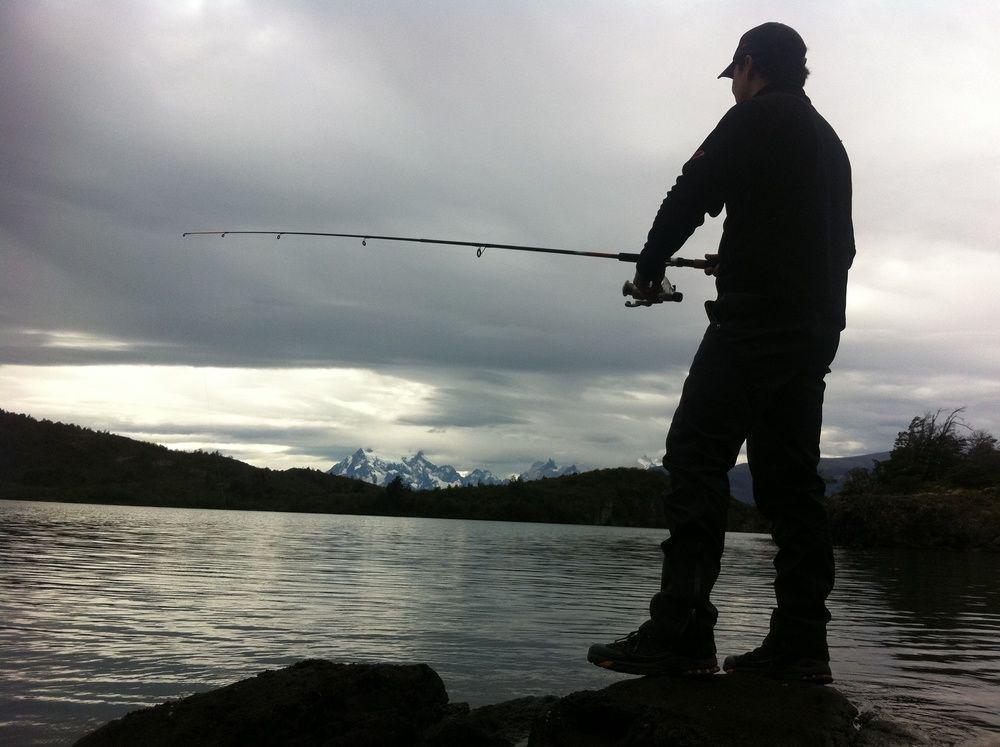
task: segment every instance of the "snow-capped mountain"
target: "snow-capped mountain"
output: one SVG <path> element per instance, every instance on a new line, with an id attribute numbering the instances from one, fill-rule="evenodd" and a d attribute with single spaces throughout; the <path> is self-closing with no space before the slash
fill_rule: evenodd
<path id="1" fill-rule="evenodd" d="M 450 465 L 436 465 L 427 458 L 423 451 L 418 451 L 414 456 L 394 458 L 368 448 L 359 449 L 334 465 L 327 473 L 365 481 L 377 485 L 386 486 L 398 476 L 413 489 L 420 490 L 459 486 L 495 485 L 508 483 L 509 478 L 500 477 L 485 469 L 477 468 L 463 475 Z M 576 474 L 581 472 L 576 465 L 561 467 L 552 459 L 536 462 L 526 471 L 517 476 L 522 482 Z"/>
<path id="2" fill-rule="evenodd" d="M 509 481 L 506 478 L 498 477 L 488 470 L 476 468 L 462 478 L 462 486 L 492 485 L 503 484 Z"/>
<path id="3" fill-rule="evenodd" d="M 358 450 L 333 466 L 327 473 L 365 481 L 377 485 L 386 486 L 398 476 L 414 490 L 423 490 L 464 485 L 499 484 L 507 482 L 484 469 L 476 469 L 463 477 L 452 465 L 437 465 L 427 459 L 423 451 L 418 451 L 414 456 L 394 458 L 378 453 L 369 448 Z"/>
<path id="4" fill-rule="evenodd" d="M 634 463 L 624 465 L 628 467 L 646 470 L 651 469 L 662 470 L 662 458 L 654 458 L 647 455 L 641 455 Z"/>
<path id="5" fill-rule="evenodd" d="M 413 489 L 420 490 L 449 487 L 504 484 L 515 478 L 525 481 L 579 474 L 581 470 L 575 464 L 562 468 L 552 459 L 535 462 L 527 471 L 509 478 L 500 477 L 487 470 L 477 468 L 463 475 L 450 465 L 437 465 L 427 459 L 422 450 L 412 456 L 395 458 L 380 454 L 369 448 L 358 450 L 333 466 L 327 473 L 357 479 L 385 487 L 398 475 Z M 843 458 L 825 458 L 820 460 L 820 470 L 828 480 L 827 494 L 837 490 L 849 469 L 859 466 L 870 467 L 875 460 L 884 460 L 889 454 L 881 453 Z M 752 485 L 748 464 L 735 465 L 729 474 L 731 494 L 744 503 L 752 502 Z M 663 470 L 660 460 L 643 455 L 627 467 L 648 470 Z"/>
<path id="6" fill-rule="evenodd" d="M 388 484 L 402 470 L 403 466 L 401 462 L 395 462 L 379 454 L 370 449 L 360 449 L 336 464 L 328 470 L 328 474 L 344 476 L 378 485 Z"/>
<path id="7" fill-rule="evenodd" d="M 437 466 L 427 459 L 423 451 L 418 451 L 413 457 L 403 458 L 403 464 L 409 469 L 411 486 L 421 490 L 454 486 L 462 484 L 462 477 L 452 465 Z M 402 475 L 405 481 L 407 476 Z"/>
<path id="8" fill-rule="evenodd" d="M 559 467 L 551 458 L 545 462 L 537 461 L 525 472 L 519 476 L 522 481 L 530 481 L 567 475 L 578 474 L 579 470 L 576 465 L 572 465 L 565 467 Z"/>

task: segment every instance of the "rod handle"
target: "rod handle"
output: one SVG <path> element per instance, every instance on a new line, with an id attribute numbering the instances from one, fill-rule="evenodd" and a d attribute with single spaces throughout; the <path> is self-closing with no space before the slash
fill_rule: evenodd
<path id="1" fill-rule="evenodd" d="M 687 267 L 701 269 L 705 269 L 711 266 L 707 260 L 701 259 L 673 258 L 667 261 L 667 266 L 678 267 Z"/>
<path id="2" fill-rule="evenodd" d="M 701 259 L 692 259 L 677 257 L 667 259 L 664 266 L 671 267 L 686 267 L 700 269 L 705 269 L 711 266 L 707 260 Z M 639 263 L 640 255 L 636 253 L 619 253 L 617 256 L 618 261 L 633 263 Z"/>

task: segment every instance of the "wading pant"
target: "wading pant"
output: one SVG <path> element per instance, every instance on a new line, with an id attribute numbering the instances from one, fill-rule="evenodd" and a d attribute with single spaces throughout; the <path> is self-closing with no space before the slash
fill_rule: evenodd
<path id="1" fill-rule="evenodd" d="M 839 343 L 839 329 L 819 324 L 775 322 L 775 317 L 720 303 L 707 303 L 711 322 L 695 357 L 667 436 L 664 463 L 672 481 L 664 502 L 670 538 L 663 543 L 664 563 L 661 590 L 650 603 L 651 617 L 664 632 L 693 612 L 698 626 L 708 633 L 719 615 L 708 597 L 719 573 L 730 497 L 728 475 L 745 440 L 757 507 L 769 523 L 778 550 L 774 560 L 776 606 L 771 615 L 771 641 L 801 655 L 828 659 L 825 631 L 830 615 L 825 603 L 835 581 L 832 546 L 823 499 L 825 486 L 817 471 L 825 378 Z"/>

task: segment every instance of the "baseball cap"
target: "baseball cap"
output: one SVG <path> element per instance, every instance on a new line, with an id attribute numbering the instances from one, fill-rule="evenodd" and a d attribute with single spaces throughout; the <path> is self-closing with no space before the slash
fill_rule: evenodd
<path id="1" fill-rule="evenodd" d="M 717 78 L 732 78 L 735 67 L 746 55 L 794 60 L 804 60 L 807 48 L 800 35 L 792 28 L 784 24 L 776 22 L 767 22 L 748 31 L 741 37 L 732 61 Z"/>

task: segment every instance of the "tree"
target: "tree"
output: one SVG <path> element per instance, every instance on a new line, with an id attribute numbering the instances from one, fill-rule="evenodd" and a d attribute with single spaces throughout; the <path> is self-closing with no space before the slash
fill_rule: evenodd
<path id="1" fill-rule="evenodd" d="M 392 481 L 386 486 L 386 492 L 391 497 L 399 497 L 405 493 L 409 493 L 411 491 L 411 487 L 403 479 L 400 475 L 396 475 Z"/>
<path id="2" fill-rule="evenodd" d="M 842 490 L 845 495 L 869 493 L 905 493 L 938 488 L 986 488 L 1000 485 L 1000 451 L 997 447 L 997 438 L 984 430 L 973 430 L 961 417 L 964 408 L 958 408 L 942 417 L 943 409 L 913 418 L 906 430 L 898 432 L 889 460 L 877 462 L 871 472 L 861 468 L 849 471 L 845 479 Z"/>
<path id="3" fill-rule="evenodd" d="M 841 487 L 840 492 L 846 495 L 851 494 L 851 495 L 871 492 L 876 486 L 876 482 L 872 471 L 864 467 L 857 467 L 848 471 L 845 476 Z"/>
<path id="4" fill-rule="evenodd" d="M 975 430 L 967 437 L 964 450 L 963 467 L 956 481 L 960 486 L 979 488 L 1000 485 L 1000 452 L 997 448 L 997 439 L 988 432 L 981 430 Z"/>
<path id="5" fill-rule="evenodd" d="M 965 450 L 967 439 L 961 434 L 960 429 L 971 430 L 960 416 L 965 408 L 957 408 L 942 419 L 942 410 L 913 418 L 906 430 L 898 433 L 889 460 L 877 463 L 875 469 L 875 481 L 882 487 L 893 487 L 901 489 L 913 488 L 923 483 L 932 483 L 945 481 L 957 473 Z"/>
<path id="6" fill-rule="evenodd" d="M 411 487 L 398 473 L 394 478 L 385 488 L 385 502 L 390 512 L 396 512 L 407 511 L 413 507 L 413 492 Z"/>
<path id="7" fill-rule="evenodd" d="M 973 457 L 992 454 L 996 449 L 997 439 L 989 433 L 983 430 L 975 430 L 966 438 L 965 449 L 966 456 Z"/>

